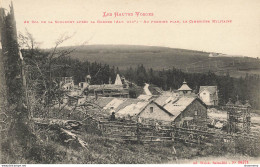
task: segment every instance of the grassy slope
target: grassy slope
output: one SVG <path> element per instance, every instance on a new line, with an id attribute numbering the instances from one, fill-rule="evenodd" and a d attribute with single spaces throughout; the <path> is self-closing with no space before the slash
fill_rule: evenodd
<path id="1" fill-rule="evenodd" d="M 227 145 L 223 148 L 219 144 L 214 147 L 200 146 L 201 147 L 193 146 L 187 146 L 181 143 L 169 143 L 145 144 L 133 144 L 108 140 L 99 136 L 91 134 L 85 134 L 80 137 L 89 144 L 88 149 L 75 148 L 71 146 L 69 147 L 64 146 L 57 142 L 43 140 L 44 142 L 36 144 L 29 148 L 19 149 L 10 153 L 3 151 L 1 157 L 3 161 L 0 163 L 30 163 L 28 164 L 37 163 L 44 163 L 51 164 L 49 163 L 70 164 L 140 164 L 173 163 L 177 162 L 173 159 L 172 150 L 172 145 L 174 144 L 176 150 L 179 163 L 191 163 L 197 161 L 201 161 L 209 158 L 213 160 L 217 158 L 225 160 L 225 155 L 229 155 L 229 160 L 240 160 L 241 157 L 246 158 L 242 160 L 256 159 L 258 157 L 251 157 L 243 155 L 239 153 L 234 153 Z M 2 143 L 3 148 L 8 141 Z"/>
<path id="2" fill-rule="evenodd" d="M 154 163 L 166 163 L 173 160 L 172 158 L 171 149 L 172 144 L 154 144 L 150 145 L 134 144 L 120 142 L 114 141 L 110 141 L 102 137 L 91 134 L 85 134 L 80 137 L 89 144 L 88 149 L 83 149 L 76 147 L 71 146 L 69 147 L 62 145 L 59 142 L 55 142 L 50 140 L 48 142 L 42 138 L 42 142 L 38 142 L 31 147 L 25 148 L 19 147 L 19 145 L 13 145 L 14 149 L 10 149 L 8 140 L 2 141 L 1 144 L 3 149 L 1 154 L 2 162 L 0 163 L 12 163 L 30 163 L 28 164 L 37 163 L 49 163 L 76 164 L 86 164 L 90 163 L 101 164 L 123 164 L 140 163 L 138 164 L 147 163 L 149 164 Z M 175 147 L 178 153 L 178 158 L 195 158 L 198 154 L 198 148 L 191 149 L 181 144 L 175 144 Z M 51 132 L 43 132 L 50 137 L 55 135 L 55 133 L 51 134 Z"/>
<path id="3" fill-rule="evenodd" d="M 246 147 L 247 149 L 251 149 L 247 143 L 241 144 L 242 143 L 237 144 L 237 151 L 235 155 L 233 146 L 228 143 L 218 143 L 213 147 L 209 147 L 205 145 L 197 146 L 188 146 L 184 144 L 176 142 L 164 143 L 137 144 L 114 141 L 109 140 L 97 134 L 99 134 L 97 127 L 93 124 L 94 127 L 89 126 L 93 123 L 87 121 L 79 132 L 79 137 L 88 143 L 88 149 L 82 149 L 74 145 L 66 146 L 62 144 L 62 137 L 57 135 L 57 131 L 36 128 L 35 134 L 38 136 L 38 140 L 29 146 L 23 147 L 18 143 L 14 143 L 10 145 L 10 141 L 7 137 L 1 140 L 2 151 L 1 158 L 3 163 L 56 163 L 69 164 L 67 163 L 78 164 L 92 163 L 99 164 L 109 164 L 118 163 L 122 164 L 139 163 L 144 163 L 148 164 L 155 163 L 175 163 L 172 157 L 172 144 L 176 148 L 177 156 L 181 163 L 190 163 L 203 157 L 209 156 L 214 157 L 225 156 L 228 152 L 232 153 L 233 157 L 239 157 Z M 84 118 L 78 112 L 74 112 L 68 119 L 77 119 Z M 58 118 L 65 118 L 71 110 L 64 110 L 65 113 L 56 117 Z M 54 112 L 55 114 L 55 110 L 50 110 Z"/>
<path id="4" fill-rule="evenodd" d="M 226 72 L 229 71 L 231 75 L 236 77 L 243 76 L 247 73 L 260 74 L 260 61 L 253 58 L 243 57 L 208 57 L 209 53 L 205 52 L 190 50 L 170 48 L 165 47 L 145 46 L 123 45 L 90 45 L 86 46 L 78 47 L 76 51 L 71 55 L 72 58 L 76 58 L 80 60 L 87 60 L 91 62 L 97 62 L 106 63 L 112 66 L 118 66 L 121 70 L 131 66 L 135 67 L 139 64 L 144 64 L 144 66 L 148 68 L 161 69 L 171 69 L 173 66 L 181 69 L 188 72 L 207 72 L 210 70 L 215 72 L 221 75 Z"/>

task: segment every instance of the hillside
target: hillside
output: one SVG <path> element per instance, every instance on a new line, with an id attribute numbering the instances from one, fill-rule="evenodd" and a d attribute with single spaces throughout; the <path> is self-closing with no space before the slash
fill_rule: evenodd
<path id="1" fill-rule="evenodd" d="M 212 71 L 220 75 L 225 73 L 229 70 L 230 75 L 236 77 L 243 76 L 247 73 L 254 74 L 260 74 L 260 62 L 258 59 L 246 57 L 223 56 L 217 57 L 209 57 L 209 53 L 205 52 L 191 50 L 171 48 L 166 47 L 148 46 L 126 45 L 91 45 L 85 46 L 77 47 L 76 51 L 72 53 L 71 57 L 78 59 L 82 61 L 87 60 L 91 62 L 95 62 L 105 63 L 110 65 L 119 67 L 120 70 L 123 70 L 131 66 L 135 67 L 139 64 L 143 64 L 147 68 L 152 68 L 156 70 L 161 69 L 168 69 L 173 67 L 181 69 L 186 72 L 205 72 Z"/>

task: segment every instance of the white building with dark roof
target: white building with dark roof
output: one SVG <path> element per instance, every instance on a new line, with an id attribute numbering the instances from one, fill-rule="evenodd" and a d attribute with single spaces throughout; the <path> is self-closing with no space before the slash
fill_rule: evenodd
<path id="1" fill-rule="evenodd" d="M 218 104 L 218 91 L 217 86 L 200 86 L 199 95 L 199 97 L 206 105 L 211 106 L 217 106 Z"/>

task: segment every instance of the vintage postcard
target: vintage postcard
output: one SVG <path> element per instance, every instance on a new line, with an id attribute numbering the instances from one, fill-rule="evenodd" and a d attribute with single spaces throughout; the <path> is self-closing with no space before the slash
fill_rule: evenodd
<path id="1" fill-rule="evenodd" d="M 168 0 L 162 1 L 154 0 L 8 0 L 0 0 L 0 31 L 1 37 L 0 60 L 0 96 L 1 164 L 56 164 L 161 164 L 218 165 L 223 164 L 245 166 L 257 166 L 260 162 L 260 13 L 260 0 Z"/>

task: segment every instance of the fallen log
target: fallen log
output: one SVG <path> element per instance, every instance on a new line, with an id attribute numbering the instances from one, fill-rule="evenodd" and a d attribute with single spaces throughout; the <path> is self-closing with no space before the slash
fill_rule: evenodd
<path id="1" fill-rule="evenodd" d="M 77 134 L 81 134 L 77 131 L 82 125 L 83 124 L 79 121 L 73 120 L 51 119 L 48 119 L 36 118 L 31 119 L 33 120 L 35 124 L 49 128 L 51 130 L 57 131 L 57 134 L 63 143 L 66 144 L 72 145 L 76 143 L 76 145 L 80 145 L 82 147 L 86 149 L 88 148 L 88 144 L 83 140 L 79 137 L 78 138 Z"/>
<path id="2" fill-rule="evenodd" d="M 74 134 L 71 132 L 67 130 L 61 128 L 61 130 L 60 128 L 61 132 L 65 134 L 66 136 L 67 134 L 68 139 L 64 140 L 65 143 L 68 143 L 73 141 L 74 142 L 78 142 L 76 143 L 80 144 L 80 146 L 87 149 L 88 148 L 88 144 L 80 138 L 75 134 Z"/>
<path id="3" fill-rule="evenodd" d="M 82 122 L 81 121 L 71 120 L 54 119 L 49 119 L 51 118 L 46 119 L 40 118 L 33 118 L 32 120 L 37 124 L 43 126 L 55 127 L 57 126 L 61 127 L 65 129 L 71 130 L 74 129 L 72 130 L 77 130 L 82 126 Z"/>

